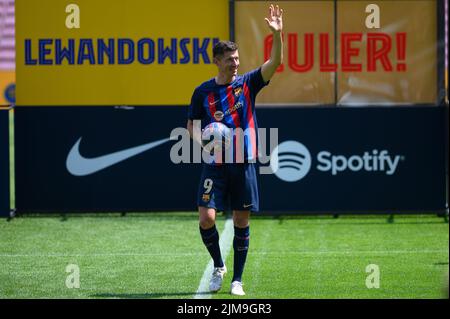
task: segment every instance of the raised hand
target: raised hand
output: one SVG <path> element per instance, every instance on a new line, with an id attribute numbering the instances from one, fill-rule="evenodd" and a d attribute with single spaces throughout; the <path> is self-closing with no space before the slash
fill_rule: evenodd
<path id="1" fill-rule="evenodd" d="M 281 32 L 283 27 L 282 18 L 283 10 L 279 8 L 278 4 L 274 7 L 272 3 L 269 8 L 269 18 L 264 18 L 272 32 Z"/>

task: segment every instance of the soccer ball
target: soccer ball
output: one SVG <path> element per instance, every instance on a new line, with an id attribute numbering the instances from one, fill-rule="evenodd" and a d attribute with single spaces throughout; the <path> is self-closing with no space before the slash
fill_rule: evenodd
<path id="1" fill-rule="evenodd" d="M 202 145 L 206 152 L 211 152 L 212 150 L 217 151 L 221 151 L 228 148 L 231 143 L 232 134 L 232 130 L 222 123 L 220 122 L 213 122 L 204 127 L 202 132 L 201 139 Z"/>

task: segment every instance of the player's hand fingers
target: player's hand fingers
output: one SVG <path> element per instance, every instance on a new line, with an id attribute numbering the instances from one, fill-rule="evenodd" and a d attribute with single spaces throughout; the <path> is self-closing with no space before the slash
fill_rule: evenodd
<path id="1" fill-rule="evenodd" d="M 278 5 L 276 5 L 276 8 L 275 13 L 276 17 L 279 17 L 280 15 L 280 9 Z"/>
<path id="2" fill-rule="evenodd" d="M 272 4 L 271 4 L 269 8 L 269 17 L 272 18 L 273 18 L 274 12 L 274 8 Z"/>
<path id="3" fill-rule="evenodd" d="M 266 21 L 268 26 L 270 26 L 270 20 L 266 18 L 265 17 L 265 21 Z"/>

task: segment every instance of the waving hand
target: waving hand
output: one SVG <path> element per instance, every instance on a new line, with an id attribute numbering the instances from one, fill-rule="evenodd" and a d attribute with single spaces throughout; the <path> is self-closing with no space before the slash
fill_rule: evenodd
<path id="1" fill-rule="evenodd" d="M 271 4 L 269 8 L 269 18 L 264 18 L 272 32 L 281 32 L 283 27 L 282 16 L 283 12 L 282 8 L 281 10 L 277 4 L 275 8 L 272 4 Z"/>

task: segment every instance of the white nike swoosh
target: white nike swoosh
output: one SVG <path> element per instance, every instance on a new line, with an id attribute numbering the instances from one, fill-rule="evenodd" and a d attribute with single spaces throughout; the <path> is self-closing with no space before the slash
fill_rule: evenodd
<path id="1" fill-rule="evenodd" d="M 220 100 L 216 100 L 213 102 L 211 103 L 210 101 L 209 104 L 211 106 L 217 104 L 217 103 L 226 101 L 228 99 L 229 95 L 227 95 L 224 99 Z"/>
<path id="2" fill-rule="evenodd" d="M 246 208 L 250 207 L 254 204 L 245 205 L 244 203 L 243 207 Z"/>
<path id="3" fill-rule="evenodd" d="M 66 165 L 67 170 L 73 175 L 78 176 L 84 176 L 89 175 L 111 166 L 116 164 L 141 153 L 167 142 L 170 138 L 163 139 L 149 143 L 119 151 L 94 158 L 86 158 L 81 155 L 79 151 L 79 146 L 82 138 L 80 137 L 78 141 L 74 145 L 67 156 Z"/>
<path id="4" fill-rule="evenodd" d="M 215 101 L 211 103 L 210 101 L 209 104 L 210 105 L 212 105 L 210 106 L 214 105 L 220 101 L 218 100 Z"/>

